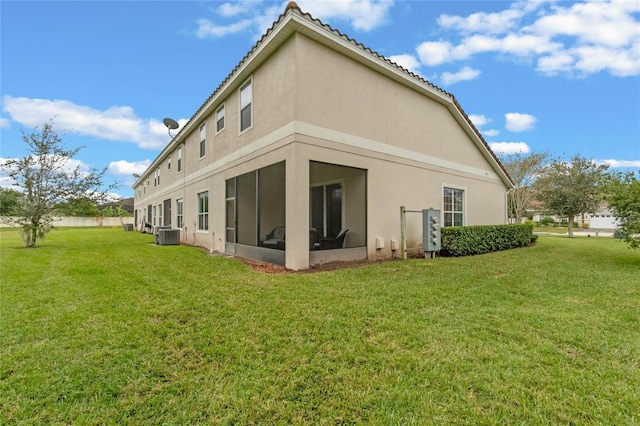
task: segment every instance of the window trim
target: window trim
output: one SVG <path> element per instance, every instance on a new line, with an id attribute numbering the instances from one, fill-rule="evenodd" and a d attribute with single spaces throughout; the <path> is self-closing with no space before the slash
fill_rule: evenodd
<path id="1" fill-rule="evenodd" d="M 209 189 L 198 192 L 196 195 L 196 201 L 197 205 L 196 210 L 197 214 L 196 227 L 196 233 L 204 233 L 209 234 L 209 212 L 210 208 L 209 204 Z M 206 194 L 206 200 L 207 198 L 206 207 L 207 208 L 206 212 L 200 212 L 201 205 L 200 200 L 201 202 L 201 194 Z M 205 219 L 202 223 L 201 221 L 201 217 L 204 217 Z M 204 228 L 205 229 L 201 228 L 201 224 L 204 224 Z"/>
<path id="2" fill-rule="evenodd" d="M 239 134 L 242 134 L 252 129 L 253 125 L 253 78 L 251 75 L 245 82 L 241 84 L 238 93 L 238 99 L 239 113 L 238 117 L 239 123 Z M 251 95 L 249 103 L 243 108 L 242 103 L 242 91 L 247 87 L 251 87 Z M 242 127 L 242 111 L 248 107 L 250 108 L 250 115 L 249 119 L 250 121 L 249 125 L 244 129 Z"/>
<path id="3" fill-rule="evenodd" d="M 177 173 L 181 173 L 182 171 L 182 146 L 179 146 L 177 149 Z"/>
<path id="4" fill-rule="evenodd" d="M 182 229 L 184 226 L 184 200 L 183 198 L 179 198 L 175 200 L 176 202 L 176 222 L 177 228 Z"/>
<path id="5" fill-rule="evenodd" d="M 201 159 L 205 157 L 206 157 L 206 122 L 203 122 L 199 127 L 199 134 L 200 138 L 199 149 L 199 158 Z M 204 136 L 203 134 L 204 131 Z"/>
<path id="6" fill-rule="evenodd" d="M 442 216 L 441 219 L 442 226 L 466 226 L 467 220 L 467 188 L 463 186 L 451 184 L 443 183 L 441 193 L 442 210 L 441 211 Z M 445 195 L 444 193 L 446 189 L 457 191 L 462 191 L 462 212 L 455 211 L 455 205 L 456 204 L 452 203 L 452 210 L 445 210 Z M 453 213 L 451 214 L 462 213 L 462 225 L 455 225 L 455 219 L 452 215 L 452 224 L 447 224 L 445 220 L 446 213 Z"/>
<path id="7" fill-rule="evenodd" d="M 215 112 L 216 128 L 216 135 L 217 135 L 225 130 L 226 126 L 226 106 L 224 101 L 221 105 L 219 105 Z M 220 119 L 218 118 L 218 114 L 222 109 L 222 118 Z M 221 119 L 222 121 L 222 128 L 218 129 L 218 125 Z"/>
<path id="8" fill-rule="evenodd" d="M 163 226 L 163 203 L 159 203 L 158 205 L 157 203 L 157 217 L 156 215 L 157 226 Z"/>

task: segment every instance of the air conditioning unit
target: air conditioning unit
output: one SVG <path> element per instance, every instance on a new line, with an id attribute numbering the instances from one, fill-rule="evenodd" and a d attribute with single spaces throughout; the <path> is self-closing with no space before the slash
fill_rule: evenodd
<path id="1" fill-rule="evenodd" d="M 160 229 L 156 234 L 156 245 L 180 245 L 180 229 Z"/>
<path id="2" fill-rule="evenodd" d="M 153 230 L 153 232 L 156 236 L 160 230 L 167 229 L 171 229 L 171 227 L 169 226 L 155 226 Z"/>

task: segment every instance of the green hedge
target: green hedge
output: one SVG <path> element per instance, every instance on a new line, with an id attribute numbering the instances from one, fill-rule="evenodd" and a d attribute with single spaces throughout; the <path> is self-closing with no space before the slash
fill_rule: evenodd
<path id="1" fill-rule="evenodd" d="M 528 246 L 533 240 L 533 224 L 510 224 L 508 225 L 489 225 L 454 227 L 444 227 L 441 231 L 442 241 L 440 253 L 445 256 L 451 256 L 455 257 L 481 254 L 514 248 Z"/>

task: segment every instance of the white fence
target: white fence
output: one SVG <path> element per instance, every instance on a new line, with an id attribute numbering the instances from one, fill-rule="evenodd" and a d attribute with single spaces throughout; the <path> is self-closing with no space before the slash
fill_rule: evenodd
<path id="1" fill-rule="evenodd" d="M 116 227 L 134 223 L 134 217 L 58 217 L 53 223 L 53 227 L 93 227 L 97 226 L 108 227 Z M 10 221 L 6 221 L 5 218 L 0 218 L 0 227 L 11 227 L 13 226 Z"/>

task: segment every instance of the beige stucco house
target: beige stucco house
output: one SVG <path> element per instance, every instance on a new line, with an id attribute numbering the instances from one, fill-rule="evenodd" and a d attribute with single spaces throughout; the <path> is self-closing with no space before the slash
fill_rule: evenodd
<path id="1" fill-rule="evenodd" d="M 440 208 L 442 225 L 506 224 L 506 193 L 512 186 L 510 178 L 453 96 L 303 12 L 293 2 L 186 124 L 135 183 L 135 220 L 139 230 L 147 223 L 180 229 L 180 242 L 228 254 L 277 263 L 296 270 L 331 261 L 391 258 L 393 241 L 400 239 L 400 206 L 415 210 Z M 408 216 L 407 245 L 414 248 L 422 242 L 421 216 Z"/>

